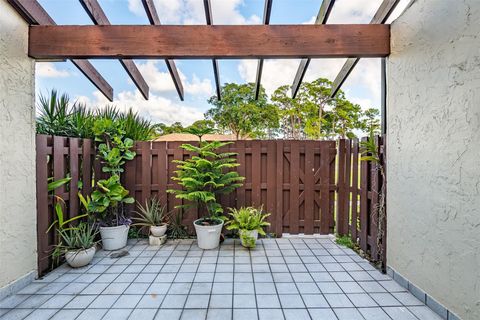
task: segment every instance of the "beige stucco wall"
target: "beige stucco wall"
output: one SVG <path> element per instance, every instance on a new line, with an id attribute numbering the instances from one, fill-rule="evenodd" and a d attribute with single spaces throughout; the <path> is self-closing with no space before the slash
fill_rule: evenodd
<path id="1" fill-rule="evenodd" d="M 464 319 L 480 319 L 480 0 L 417 0 L 392 24 L 391 31 L 392 52 L 387 66 L 388 88 L 387 118 L 388 122 L 388 264 L 394 269 Z"/>
<path id="2" fill-rule="evenodd" d="M 14 281 L 36 270 L 36 218 L 35 173 L 35 132 L 34 109 L 34 61 L 27 57 L 27 49 L 28 27 L 24 21 L 5 0 L 0 0 L 0 288 L 4 287 Z"/>

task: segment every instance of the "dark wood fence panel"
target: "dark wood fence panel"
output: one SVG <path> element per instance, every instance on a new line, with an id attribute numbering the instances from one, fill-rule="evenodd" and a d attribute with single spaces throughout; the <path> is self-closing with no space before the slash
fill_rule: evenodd
<path id="1" fill-rule="evenodd" d="M 334 225 L 333 206 L 335 187 L 335 161 L 336 149 L 334 141 L 288 141 L 266 140 L 237 141 L 224 147 L 222 151 L 234 152 L 240 165 L 236 169 L 245 180 L 243 185 L 230 195 L 222 195 L 219 200 L 223 207 L 261 206 L 272 215 L 268 219 L 271 225 L 268 231 L 280 235 L 285 232 L 310 234 L 317 233 L 327 234 L 333 232 Z M 191 155 L 180 147 L 182 142 L 139 142 L 134 145 L 138 156 L 127 164 L 125 176 L 125 185 L 138 201 L 142 201 L 156 195 L 165 202 L 169 212 L 182 202 L 166 191 L 172 188 L 178 188 L 178 184 L 172 180 L 176 166 L 173 160 L 187 160 Z M 192 207 L 183 213 L 183 222 L 193 233 L 192 222 L 205 214 Z"/>
<path id="2" fill-rule="evenodd" d="M 379 169 L 379 165 L 370 161 L 361 161 L 360 143 L 357 139 L 349 140 L 340 139 L 338 145 L 338 172 L 336 214 L 337 233 L 341 235 L 350 235 L 353 242 L 358 244 L 361 249 L 374 261 L 378 261 L 385 265 L 386 261 L 386 242 L 385 233 L 383 239 L 377 240 L 379 217 L 378 209 L 379 207 L 379 196 L 383 182 Z M 376 136 L 375 140 L 381 160 L 381 164 L 385 169 L 385 137 Z M 386 226 L 386 220 L 383 220 L 383 226 Z M 361 138 L 364 143 L 368 138 Z"/>
<path id="3" fill-rule="evenodd" d="M 37 135 L 36 140 L 36 168 L 37 210 L 37 236 L 38 270 L 40 275 L 49 270 L 52 262 L 50 255 L 56 242 L 54 230 L 46 234 L 48 228 L 55 220 L 53 205 L 53 197 L 49 196 L 47 188 L 48 184 L 48 179 L 52 177 L 56 180 L 68 177 L 72 178 L 69 183 L 55 190 L 54 194 L 64 200 L 64 211 L 65 219 L 71 218 L 79 214 L 80 206 L 78 196 L 79 190 L 86 195 L 91 193 L 94 174 L 95 155 L 92 140 L 42 135 Z M 81 181 L 82 190 L 78 189 Z M 97 164 L 97 171 L 99 167 Z"/>
<path id="4" fill-rule="evenodd" d="M 235 152 L 239 165 L 235 170 L 245 178 L 244 185 L 229 195 L 222 195 L 219 200 L 224 207 L 261 206 L 272 215 L 267 220 L 272 224 L 267 230 L 280 236 L 284 233 L 299 234 L 329 234 L 335 231 L 341 235 L 347 235 L 375 260 L 385 261 L 385 241 L 381 242 L 382 248 L 377 248 L 377 237 L 379 189 L 383 182 L 376 164 L 360 160 L 360 141 L 354 140 L 339 140 L 337 149 L 336 141 L 247 140 L 234 142 L 224 147 L 222 151 Z M 101 176 L 99 161 L 95 160 L 94 144 L 91 140 L 83 139 L 37 135 L 37 204 L 39 271 L 45 272 L 50 264 L 48 257 L 55 242 L 53 232 L 46 234 L 47 227 L 54 221 L 52 200 L 47 191 L 48 177 L 59 179 L 69 176 L 73 179 L 69 184 L 55 190 L 55 194 L 65 200 L 65 214 L 68 219 L 79 213 L 80 205 L 77 195 L 79 182 L 82 182 L 82 192 L 89 195 L 93 189 L 93 181 Z M 126 187 L 139 203 L 153 196 L 158 197 L 166 206 L 168 211 L 178 212 L 174 207 L 183 203 L 167 190 L 180 187 L 172 178 L 177 167 L 175 160 L 185 160 L 193 155 L 181 148 L 182 142 L 136 142 L 134 149 L 137 154 L 135 159 L 126 163 L 122 179 Z M 193 235 L 193 221 L 205 214 L 194 207 L 183 212 L 182 221 Z M 384 138 L 376 137 L 381 156 L 384 162 Z M 127 209 L 133 211 L 135 206 L 131 204 Z"/>

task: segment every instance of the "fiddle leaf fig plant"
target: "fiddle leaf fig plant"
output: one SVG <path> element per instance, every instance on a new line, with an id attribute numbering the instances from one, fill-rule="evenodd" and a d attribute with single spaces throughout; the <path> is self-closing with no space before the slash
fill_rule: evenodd
<path id="1" fill-rule="evenodd" d="M 118 123 L 108 118 L 104 118 L 96 121 L 94 125 L 95 141 L 99 143 L 97 147 L 97 157 L 101 160 L 102 166 L 102 172 L 106 173 L 110 176 L 105 179 L 101 179 L 97 181 L 95 190 L 92 193 L 87 205 L 89 211 L 95 213 L 101 225 L 108 226 L 113 226 L 132 223 L 129 219 L 124 216 L 123 205 L 134 203 L 134 198 L 128 196 L 130 192 L 122 186 L 120 176 L 124 171 L 123 167 L 126 161 L 134 159 L 136 153 L 131 150 L 134 145 L 133 140 L 124 137 L 125 132 Z"/>

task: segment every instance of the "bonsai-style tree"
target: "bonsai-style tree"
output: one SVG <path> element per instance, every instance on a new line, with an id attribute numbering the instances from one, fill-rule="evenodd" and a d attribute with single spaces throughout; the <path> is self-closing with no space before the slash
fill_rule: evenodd
<path id="1" fill-rule="evenodd" d="M 202 129 L 194 128 L 189 132 L 196 135 L 200 138 L 198 147 L 191 144 L 184 144 L 180 147 L 194 154 L 192 157 L 184 161 L 180 160 L 174 161 L 178 166 L 175 172 L 176 176 L 171 179 L 178 181 L 178 183 L 183 189 L 172 189 L 167 191 L 174 194 L 178 198 L 188 202 L 175 208 L 185 209 L 194 206 L 198 207 L 205 215 L 200 223 L 205 225 L 221 223 L 220 219 L 223 212 L 223 208 L 217 201 L 217 197 L 221 194 L 227 194 L 233 191 L 242 185 L 244 177 L 240 177 L 236 171 L 230 171 L 239 165 L 234 157 L 235 153 L 227 152 L 219 153 L 218 149 L 230 143 L 217 141 L 208 142 L 201 140 L 204 134 L 210 133 L 211 129 Z"/>

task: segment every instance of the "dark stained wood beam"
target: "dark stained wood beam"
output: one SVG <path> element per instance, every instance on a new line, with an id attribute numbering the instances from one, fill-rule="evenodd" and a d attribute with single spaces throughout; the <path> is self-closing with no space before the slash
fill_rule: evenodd
<path id="1" fill-rule="evenodd" d="M 120 62 L 144 98 L 148 101 L 149 95 L 149 87 L 137 67 L 133 60 L 129 59 L 119 59 Z M 91 19 L 95 25 L 110 25 L 110 22 L 104 12 L 97 0 L 80 0 L 80 2 Z"/>
<path id="2" fill-rule="evenodd" d="M 256 77 L 255 92 L 255 100 L 258 100 L 258 98 L 261 86 L 261 80 L 263 68 L 263 58 L 258 61 Z M 264 26 L 269 24 L 272 6 L 273 0 L 265 0 L 263 22 Z"/>
<path id="3" fill-rule="evenodd" d="M 173 81 L 176 89 L 181 101 L 184 101 L 184 91 L 182 83 L 177 69 L 174 60 L 165 59 L 165 63 Z M 142 0 L 143 5 L 151 25 L 161 25 L 161 22 L 154 4 L 154 0 Z"/>
<path id="4" fill-rule="evenodd" d="M 292 90 L 292 98 L 295 98 L 302 82 L 307 69 L 310 63 L 311 58 L 305 58 L 301 60 L 301 61 L 293 82 L 291 90 Z M 315 24 L 326 24 L 327 21 L 335 2 L 335 0 L 323 0 L 316 18 Z"/>
<path id="5" fill-rule="evenodd" d="M 331 97 L 334 97 L 340 89 L 341 87 L 360 59 L 360 57 L 352 57 L 347 60 L 337 76 L 334 81 L 332 87 L 331 93 Z M 400 0 L 384 0 L 375 14 L 370 23 L 371 25 L 378 24 L 384 24 L 395 8 Z"/>
<path id="6" fill-rule="evenodd" d="M 41 5 L 35 0 L 7 0 L 27 22 L 32 25 L 56 25 L 55 21 L 51 18 Z M 71 61 L 92 83 L 109 101 L 113 101 L 113 88 L 108 83 L 94 67 L 91 63 L 86 60 L 80 60 L 72 59 Z"/>
<path id="7" fill-rule="evenodd" d="M 390 54 L 390 26 L 377 24 L 361 25 L 254 25 L 218 26 L 184 25 L 152 26 L 139 25 L 105 26 L 30 26 L 29 35 L 29 56 L 41 59 L 78 58 L 111 59 L 141 59 L 156 58 L 201 59 L 224 58 L 228 59 L 253 58 L 299 58 L 384 57 Z"/>
<path id="8" fill-rule="evenodd" d="M 221 101 L 221 86 L 220 81 L 219 70 L 218 61 L 214 58 L 212 61 L 214 76 L 216 87 L 217 99 Z M 204 0 L 204 7 L 206 19 L 206 24 L 209 25 L 213 25 L 213 18 L 210 0 Z"/>

